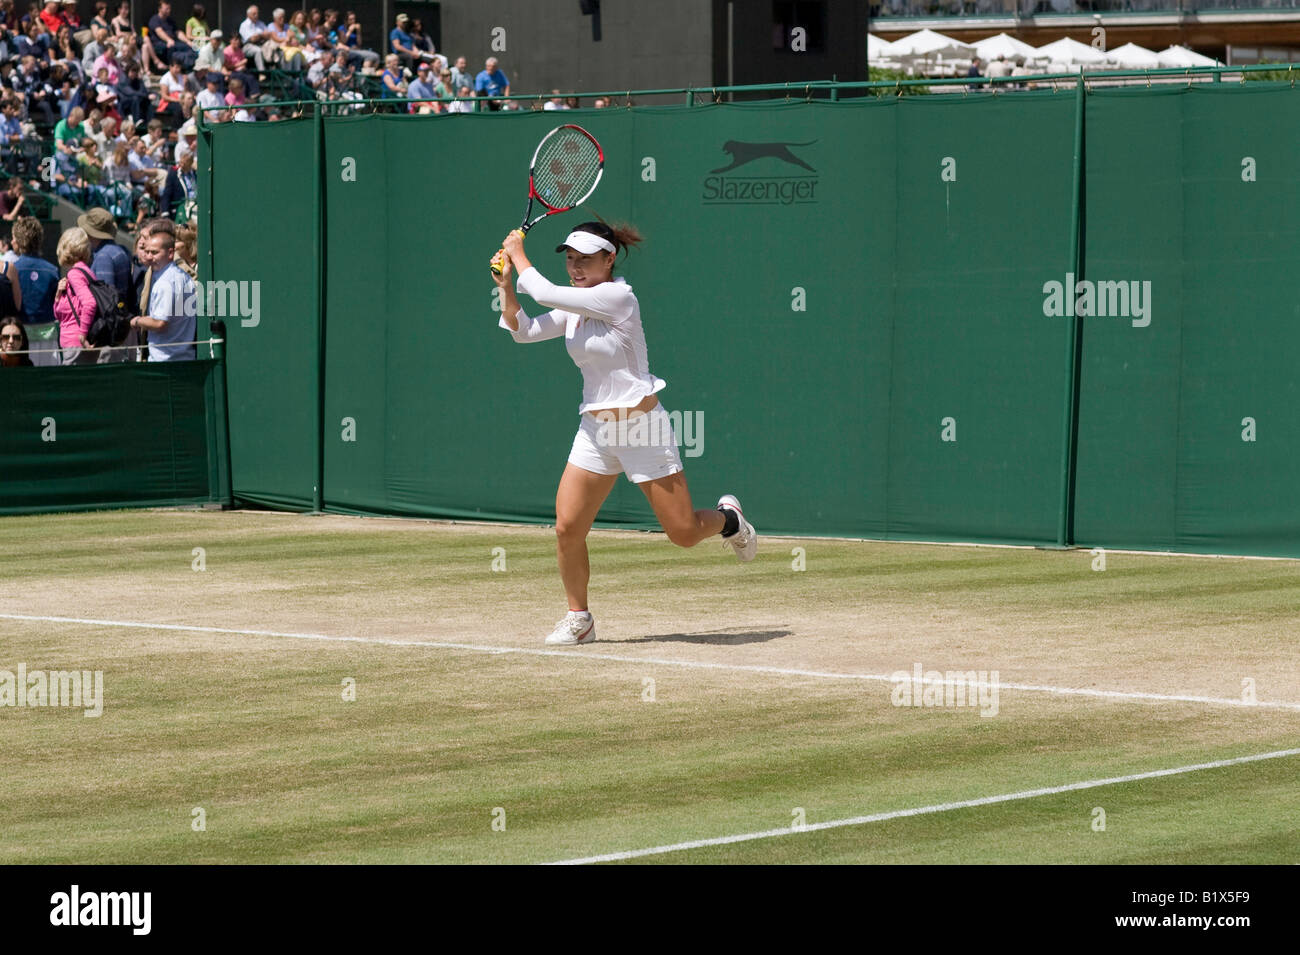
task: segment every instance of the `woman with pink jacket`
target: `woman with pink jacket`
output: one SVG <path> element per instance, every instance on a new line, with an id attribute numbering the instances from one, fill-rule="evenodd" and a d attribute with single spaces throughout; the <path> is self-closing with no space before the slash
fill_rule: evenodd
<path id="1" fill-rule="evenodd" d="M 59 266 L 68 270 L 64 278 L 60 279 L 55 296 L 54 313 L 60 327 L 59 336 L 63 365 L 98 363 L 101 352 L 88 349 L 86 337 L 97 314 L 97 306 L 89 285 L 94 276 L 90 266 L 92 256 L 89 236 L 82 228 L 74 227 L 63 232 L 57 246 L 57 257 Z"/>

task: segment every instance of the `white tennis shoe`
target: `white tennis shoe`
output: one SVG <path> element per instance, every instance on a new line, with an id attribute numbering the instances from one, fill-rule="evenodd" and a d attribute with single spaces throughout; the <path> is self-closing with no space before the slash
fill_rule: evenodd
<path id="1" fill-rule="evenodd" d="M 594 623 L 594 617 L 589 613 L 569 611 L 564 619 L 558 622 L 554 630 L 545 640 L 546 645 L 553 645 L 564 646 L 586 644 L 592 642 L 596 639 Z"/>
<path id="2" fill-rule="evenodd" d="M 717 506 L 720 510 L 724 508 L 734 511 L 738 519 L 739 529 L 733 536 L 723 538 L 723 546 L 734 549 L 739 560 L 743 562 L 749 562 L 753 560 L 756 554 L 758 537 L 754 527 L 745 520 L 740 504 L 736 497 L 728 494 L 720 498 Z"/>

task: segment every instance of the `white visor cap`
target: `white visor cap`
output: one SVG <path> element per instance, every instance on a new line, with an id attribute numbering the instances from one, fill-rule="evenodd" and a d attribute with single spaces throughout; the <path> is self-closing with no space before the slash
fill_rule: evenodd
<path id="1" fill-rule="evenodd" d="M 599 236 L 583 231 L 575 231 L 570 233 L 563 243 L 556 247 L 556 252 L 562 252 L 567 246 L 582 254 L 593 254 L 599 251 L 616 252 L 614 245 Z"/>

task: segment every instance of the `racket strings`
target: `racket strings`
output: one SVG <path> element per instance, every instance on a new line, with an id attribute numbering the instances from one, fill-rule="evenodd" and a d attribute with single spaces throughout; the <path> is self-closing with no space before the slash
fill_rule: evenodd
<path id="1" fill-rule="evenodd" d="M 601 156 L 598 146 L 585 135 L 572 130 L 562 130 L 547 141 L 539 152 L 533 170 L 533 184 L 538 197 L 549 207 L 557 209 L 570 208 L 582 202 L 596 186 L 601 169 Z"/>

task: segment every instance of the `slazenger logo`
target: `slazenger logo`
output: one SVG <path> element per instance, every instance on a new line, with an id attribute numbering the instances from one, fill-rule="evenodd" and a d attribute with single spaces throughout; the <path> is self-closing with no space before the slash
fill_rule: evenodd
<path id="1" fill-rule="evenodd" d="M 804 204 L 817 202 L 815 191 L 819 178 L 816 169 L 792 150 L 813 145 L 818 141 L 798 142 L 741 142 L 732 140 L 723 144 L 722 151 L 730 156 L 731 163 L 712 170 L 703 180 L 702 204 Z M 749 167 L 744 174 L 732 174 L 741 167 Z"/>

